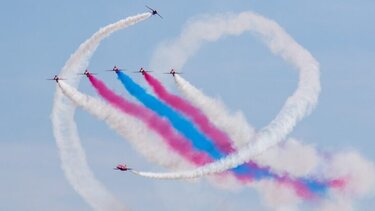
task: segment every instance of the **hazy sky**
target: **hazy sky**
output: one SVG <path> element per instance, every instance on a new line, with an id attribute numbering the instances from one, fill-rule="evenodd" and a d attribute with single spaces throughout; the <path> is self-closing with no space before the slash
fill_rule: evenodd
<path id="1" fill-rule="evenodd" d="M 359 151 L 365 158 L 375 162 L 375 126 L 372 120 L 375 119 L 375 44 L 373 40 L 375 36 L 375 2 L 367 0 L 361 1 L 327 1 L 319 0 L 308 3 L 297 1 L 254 1 L 236 0 L 232 1 L 214 0 L 196 3 L 191 1 L 150 1 L 133 3 L 133 1 L 37 1 L 16 0 L 4 2 L 0 10 L 0 22 L 3 28 L 0 34 L 1 75 L 0 80 L 1 105 L 0 172 L 0 210 L 87 210 L 91 209 L 69 185 L 60 167 L 58 152 L 52 133 L 50 117 L 55 83 L 44 80 L 58 73 L 72 52 L 97 29 L 122 18 L 144 12 L 144 4 L 156 7 L 165 19 L 154 17 L 135 26 L 116 33 L 102 43 L 91 60 L 90 71 L 99 73 L 99 77 L 120 93 L 124 92 L 113 74 L 101 71 L 116 65 L 134 70 L 142 66 L 148 68 L 154 51 L 160 43 L 177 37 L 189 19 L 200 15 L 230 12 L 253 11 L 276 21 L 298 42 L 312 53 L 321 65 L 322 92 L 316 110 L 299 124 L 291 135 L 307 143 L 313 144 L 324 150 L 333 151 L 352 149 Z M 247 33 L 237 37 L 228 37 L 206 45 L 190 59 L 182 70 L 185 78 L 211 96 L 218 96 L 233 110 L 243 110 L 249 122 L 258 128 L 265 126 L 277 114 L 287 97 L 296 89 L 297 73 L 279 58 L 271 54 L 259 39 Z M 164 170 L 147 162 L 124 141 L 104 124 L 79 109 L 76 118 L 89 163 L 99 180 L 119 198 L 133 210 L 225 210 L 266 209 L 256 191 L 248 188 L 234 192 L 216 189 L 203 180 L 197 183 L 189 183 L 181 181 L 157 181 L 112 171 L 112 167 L 122 161 L 142 169 Z M 356 202 L 357 210 L 367 210 L 375 206 L 374 195 Z M 96 95 L 88 82 L 83 80 L 80 87 L 83 92 Z M 173 88 L 172 79 L 155 73 L 156 77 L 164 79 Z M 140 75 L 131 75 L 134 79 L 143 83 Z M 168 70 L 154 70 L 159 73 Z"/>

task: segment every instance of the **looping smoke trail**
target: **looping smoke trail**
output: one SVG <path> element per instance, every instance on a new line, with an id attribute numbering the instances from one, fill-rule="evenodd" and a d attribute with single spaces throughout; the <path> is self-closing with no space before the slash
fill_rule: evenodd
<path id="1" fill-rule="evenodd" d="M 60 89 L 56 89 L 51 118 L 53 126 L 53 130 L 57 145 L 59 149 L 62 168 L 68 180 L 73 187 L 90 206 L 97 210 L 123 210 L 126 208 L 106 190 L 96 179 L 92 173 L 87 163 L 84 151 L 81 146 L 76 124 L 75 125 L 74 118 L 75 108 L 63 95 Z M 149 12 L 123 19 L 115 23 L 107 25 L 95 33 L 78 48 L 69 58 L 62 69 L 60 75 L 63 77 L 76 74 L 84 69 L 88 66 L 88 61 L 102 40 L 114 32 L 145 20 L 151 16 Z M 72 86 L 77 86 L 79 82 L 78 78 L 70 81 Z"/>
<path id="2" fill-rule="evenodd" d="M 299 81 L 297 89 L 288 99 L 279 113 L 271 123 L 259 131 L 253 143 L 249 143 L 237 152 L 226 157 L 216 162 L 196 169 L 188 171 L 165 173 L 143 172 L 133 172 L 140 175 L 148 177 L 170 179 L 193 178 L 224 171 L 237 166 L 246 162 L 273 146 L 285 138 L 292 130 L 298 121 L 310 113 L 315 106 L 320 92 L 319 71 L 318 64 L 311 54 L 294 41 L 279 25 L 274 22 L 256 14 L 249 12 L 245 12 L 235 16 L 228 16 L 221 18 L 216 18 L 210 26 L 209 24 L 196 25 L 185 31 L 182 36 L 189 36 L 188 43 L 195 39 L 196 34 L 203 33 L 207 33 L 209 36 L 208 41 L 217 40 L 223 34 L 239 34 L 245 31 L 254 31 L 258 33 L 271 50 L 272 52 L 281 56 L 285 60 L 299 70 Z M 175 54 L 192 54 L 196 50 L 197 46 L 192 46 L 189 51 L 183 48 L 184 52 L 172 52 Z M 188 30 L 195 29 L 195 32 Z M 184 41 L 185 37 L 180 39 Z M 185 61 L 180 62 L 182 65 Z"/>

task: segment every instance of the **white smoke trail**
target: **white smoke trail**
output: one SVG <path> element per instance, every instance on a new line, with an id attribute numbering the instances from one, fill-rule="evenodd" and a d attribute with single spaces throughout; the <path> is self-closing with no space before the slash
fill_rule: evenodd
<path id="1" fill-rule="evenodd" d="M 97 210 L 123 210 L 126 208 L 100 184 L 92 173 L 87 163 L 84 151 L 82 148 L 74 119 L 75 108 L 63 95 L 60 89 L 56 90 L 51 117 L 55 139 L 60 152 L 61 165 L 67 179 L 73 187 L 91 207 Z M 60 74 L 63 78 L 69 75 L 75 75 L 84 69 L 88 66 L 88 61 L 102 40 L 114 32 L 132 25 L 144 20 L 151 16 L 149 12 L 123 19 L 115 23 L 105 26 L 95 33 L 78 48 L 69 58 L 62 69 Z M 79 77 L 69 81 L 75 88 L 79 82 Z"/>
<path id="2" fill-rule="evenodd" d="M 90 206 L 96 210 L 105 210 L 109 209 L 114 210 L 125 210 L 124 206 L 108 192 L 102 184 L 98 182 L 88 166 L 85 154 L 80 142 L 76 124 L 72 121 L 74 114 L 74 107 L 65 100 L 61 100 L 61 103 L 55 103 L 52 115 L 51 116 L 53 123 L 54 134 L 60 151 L 61 164 L 66 177 L 73 187 L 86 201 Z M 61 91 L 58 89 L 56 96 L 60 98 L 62 97 Z"/>
<path id="3" fill-rule="evenodd" d="M 203 21 L 191 24 L 173 44 L 176 47 L 166 52 L 157 52 L 160 57 L 170 59 L 172 66 L 179 68 L 184 64 L 189 55 L 191 55 L 199 48 L 199 44 L 204 40 L 209 41 L 214 41 L 226 34 L 238 35 L 246 31 L 255 31 L 261 37 L 274 53 L 279 55 L 298 70 L 300 74 L 298 87 L 292 96 L 288 98 L 282 109 L 273 121 L 256 135 L 254 143 L 249 143 L 237 152 L 223 159 L 211 164 L 189 171 L 165 173 L 141 172 L 134 172 L 137 174 L 148 177 L 169 179 L 188 178 L 192 178 L 223 171 L 241 164 L 253 158 L 284 139 L 291 131 L 297 122 L 302 119 L 305 115 L 309 114 L 316 104 L 320 90 L 319 73 L 318 64 L 309 52 L 296 43 L 283 29 L 274 22 L 263 17 L 250 12 L 245 12 L 238 15 L 228 15 L 221 17 L 217 17 Z M 156 60 L 166 61 L 157 57 Z"/>

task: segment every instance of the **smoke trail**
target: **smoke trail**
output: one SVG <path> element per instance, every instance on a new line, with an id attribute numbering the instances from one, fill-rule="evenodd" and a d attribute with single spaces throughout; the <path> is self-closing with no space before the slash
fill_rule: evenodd
<path id="1" fill-rule="evenodd" d="M 120 96 L 116 94 L 106 87 L 104 83 L 93 76 L 93 75 L 89 74 L 88 75 L 89 80 L 96 90 L 104 99 L 124 113 L 135 117 L 143 121 L 151 130 L 155 132 L 163 138 L 169 146 L 175 150 L 181 155 L 193 163 L 199 165 L 207 164 L 213 160 L 205 153 L 200 152 L 196 152 L 192 147 L 191 143 L 182 136 L 176 132 L 170 124 L 165 119 L 158 116 L 150 110 L 140 105 L 131 102 L 126 100 Z"/>
<path id="2" fill-rule="evenodd" d="M 159 115 L 167 118 L 173 127 L 182 134 L 188 139 L 191 140 L 196 149 L 206 152 L 214 159 L 218 159 L 222 157 L 222 154 L 212 142 L 212 141 L 208 139 L 188 120 L 171 108 L 153 96 L 147 93 L 143 88 L 133 81 L 130 77 L 123 73 L 122 71 L 117 72 L 118 78 L 131 95 L 135 97 L 142 103 L 147 107 L 155 112 Z"/>
<path id="3" fill-rule="evenodd" d="M 82 148 L 74 119 L 75 108 L 63 95 L 60 89 L 56 90 L 51 117 L 55 139 L 60 152 L 61 165 L 66 177 L 72 186 L 91 207 L 97 210 L 125 210 L 124 206 L 107 191 L 96 179 L 92 173 L 87 163 L 84 151 Z M 114 32 L 132 25 L 147 19 L 152 14 L 148 13 L 144 13 L 139 15 L 134 16 L 123 19 L 115 23 L 107 25 L 95 33 L 78 48 L 69 58 L 62 69 L 60 75 L 63 77 L 70 75 L 74 75 L 83 69 L 88 66 L 88 61 L 102 40 Z M 79 78 L 70 81 L 73 86 L 77 86 L 79 82 Z"/>
<path id="4" fill-rule="evenodd" d="M 185 41 L 184 45 L 188 45 L 198 39 L 202 33 L 207 35 L 207 40 L 213 41 L 218 39 L 224 34 L 238 34 L 249 30 L 257 32 L 274 53 L 279 55 L 285 60 L 299 70 L 299 82 L 297 90 L 289 97 L 281 110 L 274 120 L 264 128 L 256 135 L 254 143 L 249 143 L 234 154 L 232 154 L 223 159 L 211 164 L 189 171 L 167 173 L 137 172 L 139 175 L 156 178 L 176 179 L 181 178 L 192 178 L 223 171 L 229 168 L 232 168 L 242 164 L 276 144 L 290 133 L 298 121 L 311 112 L 316 105 L 320 90 L 319 73 L 318 64 L 311 54 L 294 41 L 283 29 L 274 22 L 256 14 L 249 12 L 245 12 L 235 16 L 218 17 L 211 22 L 194 24 L 185 31 L 179 41 Z M 191 54 L 197 49 L 198 45 L 194 45 L 186 51 L 184 48 L 184 54 Z M 185 61 L 180 62 L 182 65 Z"/>

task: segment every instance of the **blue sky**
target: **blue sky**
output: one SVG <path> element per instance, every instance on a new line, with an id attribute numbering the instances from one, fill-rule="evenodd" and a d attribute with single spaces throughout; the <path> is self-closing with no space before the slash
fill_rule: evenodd
<path id="1" fill-rule="evenodd" d="M 375 29 L 372 25 L 375 18 L 375 1 L 315 1 L 309 3 L 289 0 L 280 2 L 235 0 L 231 1 L 206 1 L 195 3 L 188 1 L 148 1 L 144 2 L 120 1 L 34 1 L 17 0 L 3 3 L 0 12 L 0 22 L 3 27 L 0 37 L 1 75 L 0 92 L 3 97 L 1 108 L 0 169 L 0 210 L 90 210 L 89 206 L 75 193 L 66 180 L 60 167 L 57 148 L 52 133 L 50 115 L 55 84 L 44 80 L 58 73 L 71 53 L 86 39 L 100 27 L 119 19 L 145 11 L 144 4 L 158 8 L 164 19 L 152 18 L 131 28 L 118 32 L 102 43 L 90 62 L 90 70 L 100 73 L 99 77 L 121 93 L 121 87 L 114 75 L 101 72 L 117 64 L 135 70 L 142 66 L 149 67 L 152 55 L 159 43 L 176 37 L 189 19 L 198 15 L 252 10 L 276 21 L 296 40 L 311 52 L 321 65 L 322 91 L 317 109 L 299 124 L 291 135 L 307 143 L 312 143 L 323 149 L 333 151 L 356 148 L 367 160 L 375 161 L 375 126 L 372 121 L 375 117 L 375 41 Z M 186 65 L 182 71 L 186 73 L 184 77 L 211 96 L 219 96 L 230 108 L 243 110 L 250 122 L 258 128 L 264 126 L 275 116 L 286 99 L 296 87 L 297 74 L 279 58 L 275 56 L 255 37 L 245 34 L 238 37 L 227 37 L 215 43 L 206 44 Z M 77 114 L 77 120 L 90 165 L 98 178 L 113 192 L 134 210 L 149 210 L 153 208 L 160 210 L 215 210 L 222 208 L 242 210 L 246 208 L 265 209 L 255 191 L 248 189 L 237 192 L 229 192 L 217 189 L 204 182 L 190 183 L 179 181 L 154 181 L 130 175 L 119 174 L 111 170 L 112 166 L 122 161 L 147 169 L 161 169 L 148 163 L 104 124 L 80 110 Z M 356 202 L 356 208 L 363 210 L 375 206 L 374 195 Z M 84 79 L 80 90 L 95 95 L 93 90 Z M 141 77 L 134 75 L 135 80 L 142 81 Z M 227 87 L 222 86 L 223 81 L 227 82 Z"/>

